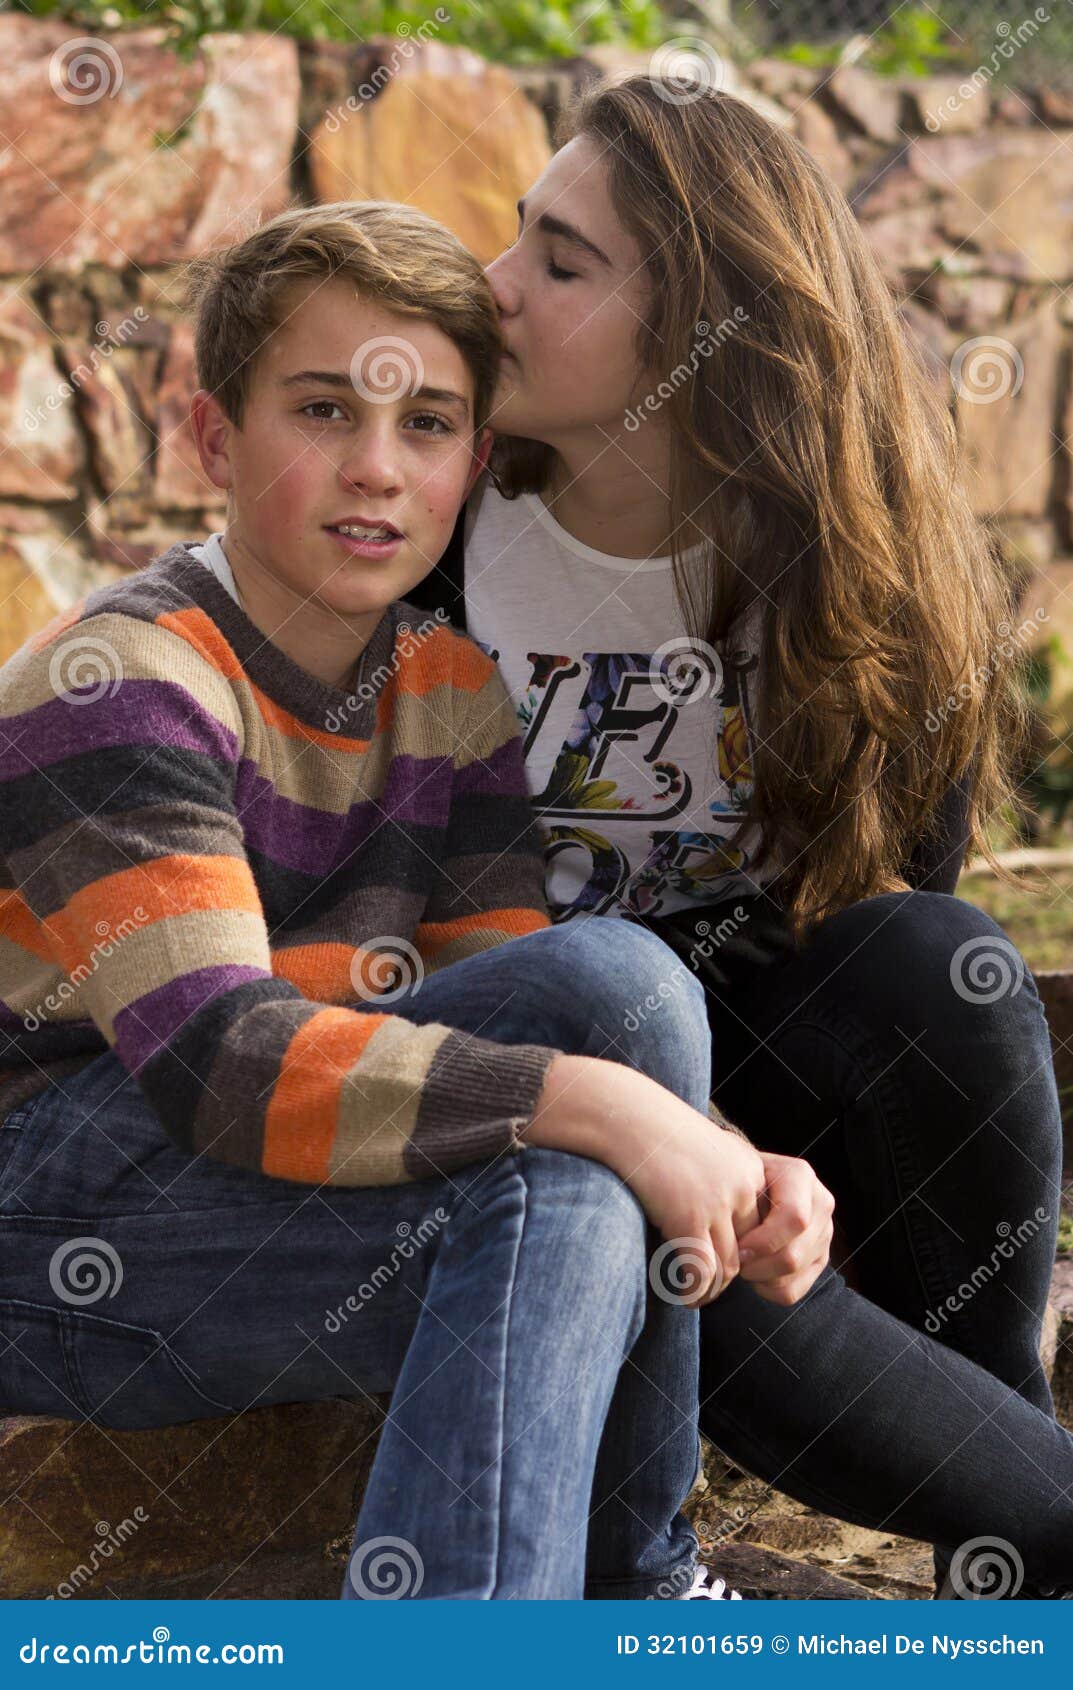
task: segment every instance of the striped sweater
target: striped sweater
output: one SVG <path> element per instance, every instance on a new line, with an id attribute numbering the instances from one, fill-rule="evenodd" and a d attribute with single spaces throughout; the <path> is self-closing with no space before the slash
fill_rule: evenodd
<path id="1" fill-rule="evenodd" d="M 435 1024 L 417 1026 L 389 1007 L 396 993 L 385 959 L 393 955 L 411 980 L 549 923 L 542 887 L 541 842 L 527 792 L 515 714 L 495 665 L 463 634 L 400 601 L 386 610 L 361 657 L 348 693 L 319 681 L 269 641 L 186 544 L 176 544 L 135 575 L 97 590 L 41 630 L 0 669 L 0 1115 L 112 1048 L 178 1147 L 277 1178 L 350 1187 L 405 1183 L 523 1146 L 517 1131 L 531 1119 L 555 1050 L 539 1045 L 507 1045 Z"/>

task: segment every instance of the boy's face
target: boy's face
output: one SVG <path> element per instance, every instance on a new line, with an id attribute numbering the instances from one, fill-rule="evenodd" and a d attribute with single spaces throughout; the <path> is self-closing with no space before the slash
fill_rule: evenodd
<path id="1" fill-rule="evenodd" d="M 237 429 L 205 389 L 194 396 L 191 418 L 204 468 L 216 485 L 229 489 L 228 551 L 282 601 L 340 618 L 361 635 L 370 632 L 369 620 L 428 574 L 447 545 L 459 509 L 479 473 L 491 444 L 490 430 L 474 438 L 472 377 L 460 350 L 431 322 L 399 315 L 355 293 L 353 284 L 336 277 L 324 283 L 303 282 L 288 295 L 281 324 L 256 357 L 242 427 Z M 344 537 L 334 525 L 367 521 L 369 534 L 386 522 L 398 533 L 389 541 Z"/>

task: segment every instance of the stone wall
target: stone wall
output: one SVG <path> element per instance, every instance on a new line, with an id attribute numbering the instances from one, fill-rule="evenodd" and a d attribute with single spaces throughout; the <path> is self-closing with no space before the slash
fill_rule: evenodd
<path id="1" fill-rule="evenodd" d="M 486 262 L 514 237 L 514 203 L 550 156 L 546 126 L 574 89 L 595 76 L 648 66 L 610 51 L 513 73 L 432 38 L 389 37 L 349 46 L 256 34 L 206 37 L 192 60 L 176 58 L 157 29 L 120 31 L 72 55 L 69 24 L 0 15 L 0 274 L 0 659 L 92 586 L 142 564 L 174 539 L 208 532 L 223 516 L 217 493 L 202 476 L 185 416 L 195 383 L 190 331 L 181 317 L 179 275 L 184 260 L 296 202 L 356 197 L 406 198 L 445 220 Z M 763 59 L 744 69 L 721 65 L 722 83 L 797 135 L 850 197 L 934 378 L 951 398 L 979 513 L 995 520 L 1009 551 L 1041 572 L 1032 604 L 1048 604 L 1048 631 L 1062 626 L 1073 565 L 1071 326 L 1073 311 L 1073 99 L 1055 90 L 968 90 L 954 78 L 882 80 L 853 64 L 825 73 Z"/>

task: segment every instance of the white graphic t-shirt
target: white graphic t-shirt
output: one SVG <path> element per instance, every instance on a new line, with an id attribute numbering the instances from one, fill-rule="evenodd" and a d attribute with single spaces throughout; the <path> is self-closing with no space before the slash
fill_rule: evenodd
<path id="1" fill-rule="evenodd" d="M 499 666 L 517 707 L 531 792 L 546 829 L 547 899 L 555 921 L 587 913 L 654 916 L 755 891 L 779 870 L 774 858 L 754 877 L 748 870 L 760 836 L 755 825 L 732 851 L 725 846 L 751 793 L 754 694 L 760 605 L 753 607 L 731 652 L 719 653 L 689 635 L 676 596 L 670 558 L 627 559 L 598 552 L 567 533 L 536 494 L 506 501 L 485 475 L 470 498 L 466 519 L 465 586 L 467 630 Z"/>

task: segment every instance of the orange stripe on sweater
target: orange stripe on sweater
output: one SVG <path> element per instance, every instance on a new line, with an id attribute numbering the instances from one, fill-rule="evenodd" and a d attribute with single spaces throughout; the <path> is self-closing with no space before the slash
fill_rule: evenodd
<path id="1" fill-rule="evenodd" d="M 265 1114 L 262 1172 L 275 1177 L 320 1183 L 328 1179 L 331 1154 L 336 1134 L 341 1088 L 386 1016 L 327 1007 L 300 1025 L 287 1047 Z"/>
<path id="2" fill-rule="evenodd" d="M 502 932 L 512 937 L 521 936 L 551 925 L 549 918 L 538 910 L 518 907 L 483 912 L 440 923 L 420 923 L 416 930 L 415 941 L 422 950 L 430 954 L 447 944 L 469 933 L 480 930 L 490 930 Z"/>
<path id="3" fill-rule="evenodd" d="M 53 962 L 53 952 L 49 945 L 42 925 L 31 910 L 22 894 L 16 890 L 0 891 L 0 934 L 25 951 L 46 962 Z"/>
<path id="4" fill-rule="evenodd" d="M 157 922 L 196 910 L 263 912 L 250 865 L 243 859 L 222 855 L 207 856 L 178 854 L 165 856 L 100 878 L 73 894 L 64 908 L 49 918 L 49 926 L 60 947 L 62 966 L 69 972 L 89 959 L 85 948 L 123 940 L 119 927 L 141 930 Z"/>

